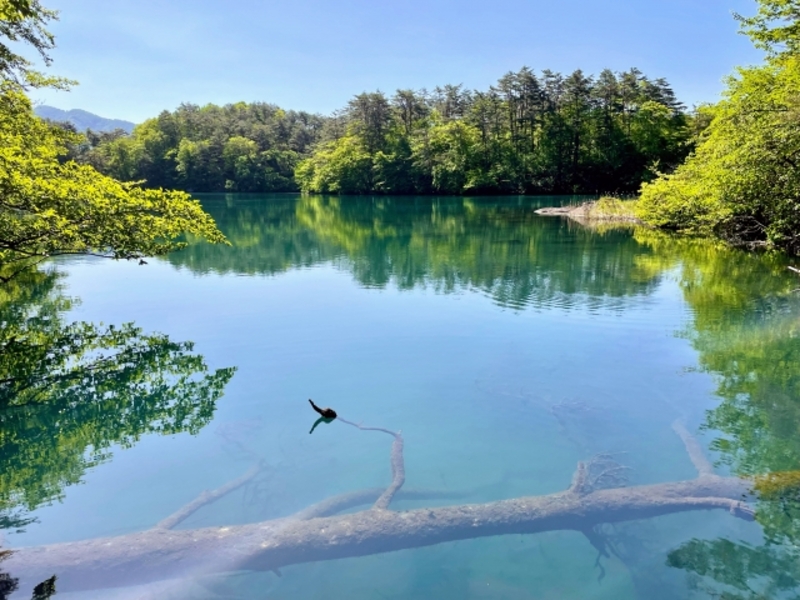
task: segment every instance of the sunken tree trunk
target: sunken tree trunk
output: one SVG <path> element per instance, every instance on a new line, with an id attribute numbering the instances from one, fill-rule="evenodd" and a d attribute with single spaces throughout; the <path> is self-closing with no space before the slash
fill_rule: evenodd
<path id="1" fill-rule="evenodd" d="M 699 474 L 694 480 L 620 488 L 620 467 L 604 456 L 579 465 L 567 490 L 558 493 L 483 503 L 400 511 L 388 510 L 393 498 L 421 499 L 445 496 L 441 494 L 400 490 L 405 480 L 402 434 L 379 428 L 369 428 L 345 421 L 361 429 L 380 431 L 394 436 L 391 453 L 392 482 L 387 489 L 364 490 L 330 498 L 289 517 L 245 525 L 213 527 L 177 531 L 173 528 L 198 509 L 248 482 L 258 471 L 253 469 L 238 479 L 213 492 L 207 492 L 150 530 L 114 537 L 18 549 L 2 566 L 20 581 L 20 590 L 27 591 L 40 581 L 57 574 L 59 591 L 125 586 L 203 574 L 239 571 L 275 571 L 284 566 L 416 548 L 452 541 L 509 534 L 529 534 L 557 530 L 575 530 L 585 533 L 592 544 L 598 544 L 594 526 L 696 510 L 724 510 L 739 518 L 753 519 L 753 511 L 739 500 L 748 492 L 748 482 L 735 478 L 717 476 L 694 439 L 679 422 L 674 426 Z M 365 503 L 373 506 L 352 514 L 336 514 Z"/>

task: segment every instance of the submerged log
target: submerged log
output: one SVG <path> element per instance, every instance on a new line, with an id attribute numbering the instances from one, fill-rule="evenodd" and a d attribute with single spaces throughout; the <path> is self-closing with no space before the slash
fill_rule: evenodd
<path id="1" fill-rule="evenodd" d="M 403 497 L 402 437 L 397 433 L 375 428 L 395 437 L 392 450 L 393 481 L 387 490 L 367 490 L 332 498 L 290 517 L 239 526 L 215 527 L 177 531 L 162 527 L 128 535 L 20 549 L 4 564 L 8 571 L 20 579 L 22 589 L 56 573 L 60 591 L 133 585 L 200 574 L 240 571 L 274 571 L 285 566 L 423 547 L 452 541 L 511 534 L 530 534 L 556 530 L 590 531 L 593 526 L 698 510 L 724 510 L 739 518 L 751 520 L 754 512 L 740 500 L 748 491 L 747 481 L 714 475 L 700 448 L 681 425 L 674 426 L 698 471 L 698 477 L 687 481 L 596 490 L 589 476 L 590 466 L 581 462 L 569 488 L 553 494 L 482 503 L 400 511 L 387 510 L 392 499 Z M 355 513 L 335 515 L 342 510 L 374 502 L 372 507 Z M 431 496 L 420 492 L 417 498 Z"/>

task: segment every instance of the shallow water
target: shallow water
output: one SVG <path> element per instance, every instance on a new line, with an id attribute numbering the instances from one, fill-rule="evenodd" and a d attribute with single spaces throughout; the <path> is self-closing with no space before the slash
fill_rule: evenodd
<path id="1" fill-rule="evenodd" d="M 800 446 L 798 304 L 797 283 L 780 258 L 753 256 L 643 230 L 587 228 L 561 219 L 534 216 L 535 207 L 567 201 L 563 198 L 346 198 L 208 195 L 201 199 L 233 246 L 196 245 L 146 265 L 90 259 L 62 260 L 54 266 L 62 275 L 49 295 L 81 299 L 64 310 L 64 320 L 119 324 L 132 321 L 145 332 L 162 332 L 175 341 L 190 341 L 211 368 L 237 367 L 214 408 L 196 427 L 175 427 L 163 435 L 145 428 L 126 440 L 108 425 L 120 417 L 102 404 L 88 418 L 100 434 L 76 433 L 56 454 L 104 442 L 101 455 L 74 463 L 70 477 L 57 471 L 67 467 L 25 451 L 24 441 L 3 452 L 7 473 L 26 472 L 5 487 L 7 512 L 19 504 L 20 490 L 48 478 L 55 482 L 18 513 L 36 521 L 6 532 L 6 546 L 12 548 L 126 534 L 147 529 L 208 489 L 220 487 L 262 460 L 264 468 L 253 481 L 188 517 L 178 529 L 256 522 L 290 514 L 331 495 L 389 484 L 391 438 L 334 421 L 309 432 L 316 417 L 307 404 L 307 397 L 353 421 L 404 432 L 407 488 L 462 493 L 461 499 L 395 500 L 396 509 L 479 502 L 559 492 L 568 487 L 578 462 L 603 453 L 626 469 L 605 485 L 640 485 L 694 478 L 697 474 L 671 425 L 683 419 L 721 473 L 752 477 L 778 473 L 772 480 L 754 479 L 757 522 L 745 522 L 724 511 L 695 511 L 598 527 L 606 557 L 579 530 L 487 537 L 364 557 L 288 566 L 280 572 L 207 575 L 134 588 L 58 593 L 65 598 L 678 598 L 783 598 L 799 591 L 792 565 L 799 531 L 795 523 Z"/>

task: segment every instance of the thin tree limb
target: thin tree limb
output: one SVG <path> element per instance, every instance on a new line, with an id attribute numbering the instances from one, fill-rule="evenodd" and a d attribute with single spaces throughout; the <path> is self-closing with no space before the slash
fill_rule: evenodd
<path id="1" fill-rule="evenodd" d="M 391 454 L 392 482 L 374 504 L 374 509 L 387 510 L 393 498 L 403 485 L 405 481 L 405 473 L 403 453 L 404 441 L 401 435 L 397 433 L 393 442 Z"/>
<path id="2" fill-rule="evenodd" d="M 171 515 L 156 524 L 155 528 L 169 530 L 175 527 L 198 510 L 205 506 L 215 502 L 226 495 L 238 489 L 253 479 L 261 470 L 263 465 L 259 464 L 252 467 L 240 477 L 212 491 L 204 491 L 196 498 Z"/>
<path id="3" fill-rule="evenodd" d="M 358 428 L 365 431 L 377 431 L 385 433 L 394 437 L 394 441 L 392 445 L 390 461 L 392 472 L 392 482 L 389 486 L 374 504 L 373 508 L 380 510 L 388 510 L 390 504 L 394 496 L 400 489 L 403 485 L 405 481 L 405 472 L 403 452 L 404 446 L 404 441 L 400 432 L 394 432 L 388 429 L 373 427 L 365 427 L 359 424 L 343 419 L 340 416 L 339 420 L 347 424 Z"/>
<path id="4" fill-rule="evenodd" d="M 706 457 L 701 447 L 697 441 L 688 431 L 682 421 L 677 420 L 673 423 L 672 428 L 682 441 L 685 447 L 691 461 L 694 465 L 700 477 L 714 476 L 714 471 L 713 466 Z"/>

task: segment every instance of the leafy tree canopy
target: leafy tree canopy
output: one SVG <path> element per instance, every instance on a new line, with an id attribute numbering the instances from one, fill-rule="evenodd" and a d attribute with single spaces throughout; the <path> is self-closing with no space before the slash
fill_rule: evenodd
<path id="1" fill-rule="evenodd" d="M 224 238 L 198 203 L 182 192 L 144 189 L 134 184 L 124 184 L 102 175 L 89 166 L 61 160 L 67 144 L 75 138 L 70 132 L 50 125 L 34 116 L 29 99 L 17 85 L 7 81 L 0 88 L 0 265 L 7 270 L 1 275 L 8 277 L 8 268 L 64 253 L 94 253 L 117 258 L 137 258 L 150 255 L 162 255 L 180 246 L 178 237 L 191 232 L 212 242 L 225 242 Z"/>
<path id="2" fill-rule="evenodd" d="M 749 17 L 736 14 L 736 18 L 741 23 L 741 31 L 750 37 L 757 47 L 766 50 L 773 55 L 784 53 L 796 54 L 800 48 L 800 0 L 759 0 L 759 9 L 756 15 Z"/>
<path id="3" fill-rule="evenodd" d="M 549 192 L 633 192 L 659 170 L 670 170 L 686 157 L 692 121 L 665 79 L 650 79 L 636 69 L 620 74 L 605 70 L 595 79 L 578 71 L 566 77 L 548 70 L 539 75 L 527 68 L 505 75 L 488 91 L 470 91 L 459 85 L 447 85 L 428 91 L 399 90 L 391 97 L 379 92 L 358 94 L 341 110 L 325 118 L 264 103 L 196 106 L 188 103 L 139 125 L 130 136 L 87 136 L 86 142 L 71 147 L 74 158 L 120 180 L 144 180 L 147 186 L 209 192 L 305 191 L 327 193 L 431 194 Z"/>
<path id="4" fill-rule="evenodd" d="M 57 14 L 42 7 L 37 0 L 0 0 L 0 277 L 4 280 L 20 268 L 54 255 L 69 253 L 94 253 L 117 258 L 133 258 L 163 254 L 179 246 L 177 239 L 185 233 L 193 233 L 214 242 L 224 242 L 224 238 L 198 204 L 183 193 L 144 189 L 132 183 L 124 184 L 102 175 L 91 167 L 68 160 L 68 147 L 80 140 L 67 129 L 52 126 L 34 116 L 30 101 L 24 93 L 25 86 L 66 85 L 65 81 L 46 77 L 31 70 L 29 61 L 11 50 L 13 44 L 33 47 L 49 65 L 49 53 L 55 39 L 44 27 Z"/>
<path id="5" fill-rule="evenodd" d="M 498 193 L 568 193 L 633 192 L 659 170 L 670 170 L 687 156 L 691 121 L 665 79 L 650 80 L 635 68 L 622 74 L 604 70 L 597 79 L 577 71 L 566 77 L 548 70 L 538 75 L 527 67 L 506 74 L 487 91 L 470 91 L 457 84 L 438 87 L 432 92 L 399 90 L 390 98 L 380 92 L 364 93 L 353 98 L 345 109 L 328 123 L 312 155 L 297 166 L 296 178 L 303 191 L 323 193 L 452 194 L 487 192 Z"/>
<path id="6" fill-rule="evenodd" d="M 712 109 L 713 118 L 694 154 L 675 173 L 643 186 L 638 214 L 651 224 L 679 230 L 714 233 L 734 243 L 770 246 L 800 252 L 800 238 L 797 233 L 800 222 L 800 171 L 797 166 L 800 143 L 800 103 L 800 56 L 788 56 L 760 67 L 740 69 L 738 77 L 731 79 L 724 100 Z"/>
<path id="7" fill-rule="evenodd" d="M 12 50 L 11 44 L 21 44 L 30 46 L 37 52 L 47 66 L 51 62 L 49 51 L 54 48 L 54 37 L 46 28 L 48 22 L 58 17 L 56 12 L 45 8 L 36 0 L 0 0 L 0 77 L 22 83 L 34 85 L 44 82 L 37 72 L 32 70 L 30 61 Z"/>
<path id="8" fill-rule="evenodd" d="M 173 112 L 165 111 L 137 126 L 130 136 L 123 132 L 98 135 L 90 131 L 85 141 L 71 147 L 71 156 L 79 162 L 93 166 L 103 173 L 123 181 L 142 180 L 148 188 L 164 187 L 199 192 L 227 191 L 236 192 L 268 192 L 295 191 L 294 170 L 300 159 L 307 155 L 312 144 L 317 142 L 325 119 L 305 112 L 286 111 L 272 104 L 243 102 L 224 106 L 183 104 Z"/>
<path id="9" fill-rule="evenodd" d="M 759 0 L 759 12 L 753 17 L 739 17 L 743 29 L 759 47 L 769 50 L 769 58 L 763 66 L 739 69 L 736 76 L 730 78 L 722 102 L 703 109 L 704 120 L 711 119 L 708 128 L 700 134 L 696 150 L 676 171 L 642 187 L 639 216 L 650 224 L 671 229 L 714 234 L 732 243 L 750 246 L 766 246 L 800 254 L 800 172 L 798 168 L 800 141 L 800 53 L 800 3 L 796 0 Z"/>

